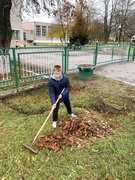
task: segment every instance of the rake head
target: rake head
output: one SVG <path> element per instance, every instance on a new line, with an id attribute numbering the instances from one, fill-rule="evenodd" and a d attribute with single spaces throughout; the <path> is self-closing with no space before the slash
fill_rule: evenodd
<path id="1" fill-rule="evenodd" d="M 25 149 L 26 148 L 32 152 L 36 154 L 37 154 L 39 153 L 30 146 L 24 145 Z"/>

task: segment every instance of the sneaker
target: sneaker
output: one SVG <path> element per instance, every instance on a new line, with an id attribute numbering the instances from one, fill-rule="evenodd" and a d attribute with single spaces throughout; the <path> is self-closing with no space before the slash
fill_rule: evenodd
<path id="1" fill-rule="evenodd" d="M 68 114 L 68 116 L 72 118 L 72 117 L 76 117 L 76 114 L 75 116 L 72 112 L 72 114 Z"/>
<path id="2" fill-rule="evenodd" d="M 53 121 L 52 126 L 54 128 L 56 128 L 57 124 L 57 122 L 55 121 Z"/>

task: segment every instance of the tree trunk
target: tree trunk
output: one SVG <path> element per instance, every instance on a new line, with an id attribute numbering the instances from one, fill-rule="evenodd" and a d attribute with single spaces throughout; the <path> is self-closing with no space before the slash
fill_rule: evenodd
<path id="1" fill-rule="evenodd" d="M 107 20 L 107 16 L 105 16 L 104 21 L 104 39 L 105 45 L 108 41 L 108 27 Z"/>
<path id="2" fill-rule="evenodd" d="M 108 4 L 109 3 L 105 2 L 105 10 L 104 23 L 104 42 L 107 43 L 108 41 Z"/>
<path id="3" fill-rule="evenodd" d="M 12 5 L 11 0 L 0 0 L 0 47 L 8 48 L 10 47 L 10 43 L 12 35 L 12 32 L 10 18 L 10 12 Z"/>

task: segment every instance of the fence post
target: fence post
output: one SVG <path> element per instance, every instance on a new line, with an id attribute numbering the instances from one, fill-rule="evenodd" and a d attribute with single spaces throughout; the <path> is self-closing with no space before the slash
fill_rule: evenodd
<path id="1" fill-rule="evenodd" d="M 130 56 L 131 44 L 131 42 L 129 46 L 128 57 L 128 61 L 129 63 Z"/>
<path id="2" fill-rule="evenodd" d="M 134 47 L 132 60 L 133 62 L 135 58 L 135 45 L 134 43 Z"/>
<path id="3" fill-rule="evenodd" d="M 16 83 L 15 87 L 16 85 L 16 89 L 18 92 L 18 76 L 17 71 L 16 58 L 16 51 L 15 53 L 16 49 L 14 48 L 12 48 L 13 56 L 14 69 L 15 79 L 15 85 Z"/>
<path id="4" fill-rule="evenodd" d="M 112 56 L 111 60 L 113 60 L 114 52 L 114 45 L 112 48 Z"/>
<path id="5" fill-rule="evenodd" d="M 63 57 L 62 64 L 63 73 L 66 73 L 67 71 L 67 46 L 65 46 L 64 49 Z"/>
<path id="6" fill-rule="evenodd" d="M 98 41 L 96 44 L 95 55 L 94 62 L 94 66 L 96 66 L 97 62 L 98 49 Z"/>

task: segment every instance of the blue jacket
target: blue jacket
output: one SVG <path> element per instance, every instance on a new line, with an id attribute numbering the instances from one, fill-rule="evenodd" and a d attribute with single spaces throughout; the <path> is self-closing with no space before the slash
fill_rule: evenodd
<path id="1" fill-rule="evenodd" d="M 62 75 L 60 80 L 57 80 L 53 75 L 53 73 L 50 77 L 48 84 L 49 86 L 49 93 L 51 102 L 53 105 L 56 101 L 61 92 L 62 92 L 63 88 L 65 88 L 64 92 L 62 94 L 62 98 L 58 101 L 61 102 L 62 102 L 68 99 L 69 99 L 69 95 L 70 85 L 68 77 L 63 74 Z"/>

